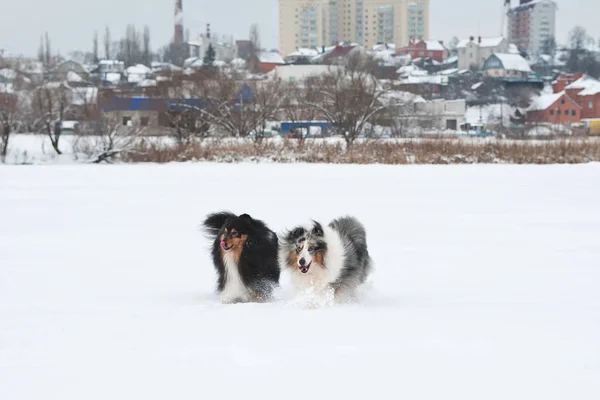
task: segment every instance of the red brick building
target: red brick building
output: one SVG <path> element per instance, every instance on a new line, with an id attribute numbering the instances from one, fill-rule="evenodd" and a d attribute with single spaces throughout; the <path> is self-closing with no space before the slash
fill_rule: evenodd
<path id="1" fill-rule="evenodd" d="M 582 117 L 582 108 L 575 100 L 570 97 L 563 90 L 563 92 L 539 96 L 527 110 L 527 121 L 530 123 L 545 123 L 566 125 L 580 122 Z"/>
<path id="2" fill-rule="evenodd" d="M 259 73 L 266 74 L 272 71 L 278 66 L 286 64 L 280 54 L 275 52 L 261 52 L 251 56 L 248 61 L 248 66 L 250 71 L 254 73 Z"/>
<path id="3" fill-rule="evenodd" d="M 412 59 L 423 58 L 429 58 L 438 62 L 442 62 L 449 57 L 449 50 L 444 45 L 442 41 L 430 40 L 426 40 L 424 41 L 414 42 L 404 48 L 397 50 L 396 53 L 400 55 L 411 55 Z"/>
<path id="4" fill-rule="evenodd" d="M 554 94 L 542 96 L 536 99 L 528 111 L 528 121 L 538 123 L 567 124 L 583 121 L 587 122 L 590 120 L 600 120 L 600 81 L 586 75 L 580 74 L 561 74 L 553 84 Z M 558 106 L 552 99 L 560 99 Z M 572 104 L 573 103 L 578 106 L 573 109 Z M 569 112 L 565 116 L 565 111 Z"/>
<path id="5" fill-rule="evenodd" d="M 561 74 L 553 83 L 553 89 L 554 93 L 559 93 L 565 90 L 566 87 L 571 84 L 583 77 L 583 74 Z"/>

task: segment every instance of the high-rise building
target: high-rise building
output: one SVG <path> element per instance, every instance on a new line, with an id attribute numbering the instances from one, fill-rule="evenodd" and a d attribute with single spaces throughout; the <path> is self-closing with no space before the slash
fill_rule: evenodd
<path id="1" fill-rule="evenodd" d="M 330 45 L 340 42 L 354 42 L 367 48 L 379 43 L 393 43 L 400 47 L 408 45 L 411 39 L 428 39 L 429 29 L 429 0 L 279 0 L 280 16 L 280 52 L 284 54 L 292 53 L 298 48 L 311 48 Z"/>
<path id="2" fill-rule="evenodd" d="M 520 51 L 524 51 L 533 56 L 541 54 L 549 40 L 555 38 L 556 26 L 556 18 L 557 4 L 551 0 L 520 0 L 519 5 L 510 9 L 508 13 L 508 34 L 509 42 L 516 44 Z"/>

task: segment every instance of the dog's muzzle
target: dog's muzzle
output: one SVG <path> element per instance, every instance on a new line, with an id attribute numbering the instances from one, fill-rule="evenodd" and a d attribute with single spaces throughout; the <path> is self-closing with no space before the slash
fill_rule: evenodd
<path id="1" fill-rule="evenodd" d="M 306 274 L 309 270 L 312 264 L 312 262 L 307 265 L 299 266 L 298 267 L 303 274 Z"/>

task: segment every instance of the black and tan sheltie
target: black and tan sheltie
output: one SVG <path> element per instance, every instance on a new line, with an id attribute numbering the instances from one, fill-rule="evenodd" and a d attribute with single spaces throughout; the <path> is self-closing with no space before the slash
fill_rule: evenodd
<path id="1" fill-rule="evenodd" d="M 223 303 L 254 302 L 264 302 L 271 300 L 273 289 L 278 286 L 280 271 L 278 264 L 278 239 L 276 234 L 268 228 L 264 222 L 254 219 L 246 214 L 238 216 L 229 212 L 220 212 L 209 215 L 203 223 L 204 228 L 213 242 L 212 251 L 213 262 L 218 274 L 217 288 Z"/>

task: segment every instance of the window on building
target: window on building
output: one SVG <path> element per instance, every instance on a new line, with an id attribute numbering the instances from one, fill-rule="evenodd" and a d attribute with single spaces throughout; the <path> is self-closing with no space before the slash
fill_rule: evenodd
<path id="1" fill-rule="evenodd" d="M 132 126 L 132 117 L 123 117 L 122 120 L 123 126 Z"/>
<path id="2" fill-rule="evenodd" d="M 561 105 L 564 105 L 565 103 L 565 99 L 561 99 Z"/>
<path id="3" fill-rule="evenodd" d="M 150 118 L 148 117 L 141 117 L 140 121 L 140 125 L 143 127 L 147 127 L 149 126 Z"/>
<path id="4" fill-rule="evenodd" d="M 550 115 L 553 116 L 554 116 L 555 113 L 554 110 L 550 110 Z"/>
<path id="5" fill-rule="evenodd" d="M 576 116 L 576 110 L 572 110 L 571 113 L 572 116 Z"/>
<path id="6" fill-rule="evenodd" d="M 592 109 L 593 107 L 593 102 L 591 101 L 589 101 L 588 106 L 589 109 Z"/>

